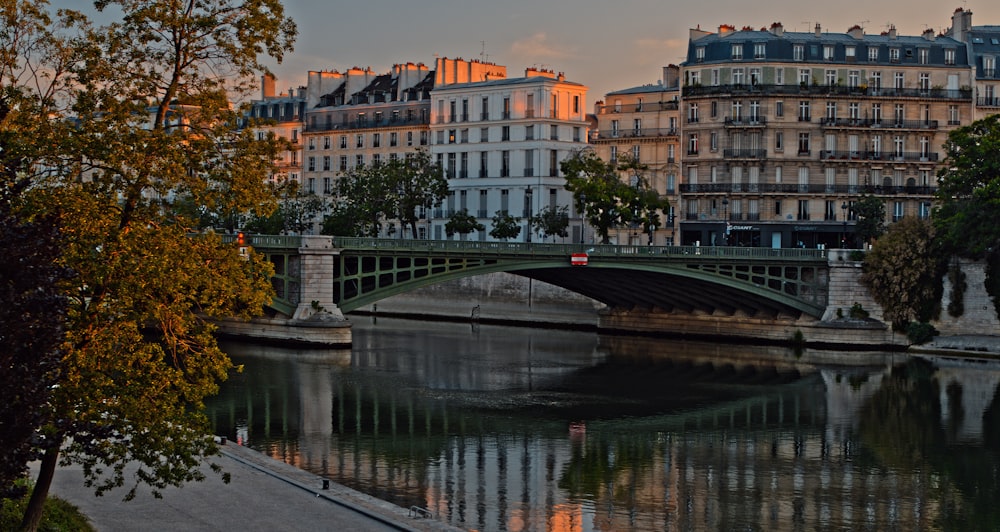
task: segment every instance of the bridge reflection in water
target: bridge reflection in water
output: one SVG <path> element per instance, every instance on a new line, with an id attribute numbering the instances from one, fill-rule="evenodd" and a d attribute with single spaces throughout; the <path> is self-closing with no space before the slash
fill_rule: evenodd
<path id="1" fill-rule="evenodd" d="M 982 511 L 942 456 L 956 445 L 997 469 L 997 425 L 996 391 L 1000 366 L 970 368 L 957 364 L 935 366 L 917 361 L 891 371 L 890 360 L 869 354 L 876 366 L 845 368 L 823 366 L 823 353 L 796 353 L 773 348 L 661 342 L 568 333 L 379 320 L 379 325 L 357 324 L 354 352 L 308 353 L 305 357 L 280 349 L 230 346 L 247 370 L 228 384 L 209 412 L 218 431 L 279 459 L 405 507 L 423 506 L 454 526 L 484 530 L 816 529 L 927 529 L 962 512 Z M 991 483 L 977 482 L 977 488 L 998 493 L 996 476 Z"/>

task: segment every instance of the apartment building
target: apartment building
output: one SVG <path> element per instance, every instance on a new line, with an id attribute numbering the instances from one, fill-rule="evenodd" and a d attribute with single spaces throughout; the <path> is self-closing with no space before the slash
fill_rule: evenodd
<path id="1" fill-rule="evenodd" d="M 788 32 L 778 22 L 767 28 L 720 26 L 716 32 L 691 29 L 687 60 L 681 65 L 683 166 L 680 190 L 680 244 L 780 247 L 836 247 L 855 244 L 853 203 L 866 193 L 885 199 L 888 222 L 907 216 L 929 217 L 943 145 L 949 131 L 973 119 L 972 71 L 966 42 L 930 31 L 917 36 L 900 36 L 894 28 L 872 36 L 856 25 L 844 33 L 825 33 L 817 23 L 814 32 Z"/>
<path id="2" fill-rule="evenodd" d="M 951 26 L 945 34 L 968 45 L 969 63 L 973 69 L 975 98 L 974 119 L 978 120 L 990 115 L 1000 113 L 1000 73 L 997 63 L 1000 58 L 1000 26 L 972 26 L 972 12 L 959 7 L 953 14 Z"/>
<path id="3" fill-rule="evenodd" d="M 288 181 L 301 183 L 303 145 L 302 140 L 303 120 L 305 108 L 305 88 L 289 89 L 287 93 L 275 93 L 276 79 L 271 76 L 262 76 L 261 99 L 252 101 L 246 117 L 260 121 L 251 125 L 259 139 L 264 139 L 269 132 L 289 143 L 289 148 L 278 155 L 275 172 L 268 178 L 273 184 Z"/>
<path id="4" fill-rule="evenodd" d="M 504 211 L 520 219 L 521 229 L 520 240 L 529 242 L 540 238 L 530 230 L 529 218 L 548 208 L 569 207 L 570 222 L 568 242 L 580 242 L 583 225 L 579 214 L 575 212 L 571 195 L 565 189 L 559 164 L 573 152 L 586 147 L 588 123 L 585 102 L 587 86 L 566 80 L 563 74 L 541 69 L 527 68 L 523 77 L 453 83 L 439 75 L 431 94 L 431 154 L 445 171 L 449 186 L 449 195 L 439 208 L 428 214 L 429 238 L 446 239 L 445 224 L 454 212 L 467 209 L 486 229 L 466 236 L 471 239 L 488 240 L 493 218 L 497 211 Z"/>
<path id="5" fill-rule="evenodd" d="M 601 159 L 613 162 L 625 155 L 646 168 L 641 173 L 647 184 L 670 201 L 670 206 L 661 216 L 661 228 L 652 234 L 641 234 L 641 229 L 634 227 L 617 228 L 609 235 L 614 243 L 631 244 L 674 245 L 677 236 L 676 217 L 678 178 L 681 168 L 679 67 L 672 65 L 663 68 L 663 77 L 659 83 L 618 90 L 606 94 L 604 100 L 595 103 L 594 112 L 596 127 L 589 134 L 590 144 Z M 634 179 L 634 176 L 623 176 L 623 179 Z"/>

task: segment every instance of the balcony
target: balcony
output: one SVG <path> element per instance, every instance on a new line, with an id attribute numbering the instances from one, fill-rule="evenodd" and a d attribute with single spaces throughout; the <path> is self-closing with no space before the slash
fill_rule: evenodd
<path id="1" fill-rule="evenodd" d="M 767 153 L 767 149 L 723 149 L 723 155 L 725 159 L 752 159 L 757 160 L 766 158 Z"/>
<path id="2" fill-rule="evenodd" d="M 766 117 L 758 116 L 745 117 L 741 116 L 742 117 L 726 117 L 724 120 L 724 127 L 764 127 L 767 123 Z"/>
<path id="3" fill-rule="evenodd" d="M 977 99 L 977 106 L 984 107 L 1000 107 L 1000 97 L 986 98 L 982 97 Z"/>
<path id="4" fill-rule="evenodd" d="M 722 183 L 690 184 L 684 183 L 679 186 L 680 194 L 710 194 L 715 195 L 748 194 L 752 195 L 765 194 L 771 194 L 792 195 L 805 194 L 817 196 L 838 196 L 868 194 L 887 196 L 900 195 L 930 196 L 936 193 L 938 187 L 924 186 L 886 186 L 864 185 L 829 185 L 824 183 L 810 184 L 784 183 Z"/>
<path id="5" fill-rule="evenodd" d="M 619 138 L 646 138 L 669 137 L 677 137 L 678 131 L 674 128 L 642 128 L 638 129 L 626 130 L 618 129 L 598 130 L 596 136 L 591 136 L 595 140 L 601 140 Z"/>
<path id="6" fill-rule="evenodd" d="M 906 120 L 863 118 L 833 118 L 828 117 L 821 119 L 821 127 L 852 128 L 902 129 L 912 129 L 923 130 L 936 129 L 940 126 L 938 120 Z"/>
<path id="7" fill-rule="evenodd" d="M 403 118 L 389 118 L 380 120 L 358 120 L 337 124 L 328 123 L 321 125 L 306 125 L 303 130 L 312 132 L 327 131 L 344 131 L 390 127 L 422 126 L 431 124 L 429 118 L 413 118 L 409 119 Z"/>
<path id="8" fill-rule="evenodd" d="M 926 163 L 939 161 L 939 153 L 905 152 L 900 153 L 881 151 L 877 152 L 873 151 L 840 151 L 822 150 L 820 153 L 820 159 L 830 161 L 842 160 L 847 161 L 877 161 L 900 162 L 917 162 Z"/>
<path id="9" fill-rule="evenodd" d="M 644 102 L 640 104 L 619 105 L 611 104 L 598 106 L 597 111 L 598 114 L 614 114 L 623 113 L 644 112 L 675 111 L 679 109 L 679 102 L 675 100 L 670 101 L 656 102 Z"/>
<path id="10" fill-rule="evenodd" d="M 936 88 L 925 89 L 917 88 L 870 88 L 866 86 L 859 86 L 851 87 L 840 85 L 812 85 L 728 84 L 726 85 L 707 86 L 697 85 L 683 87 L 682 91 L 684 98 L 747 94 L 768 95 L 804 95 L 858 97 L 885 97 L 894 98 L 905 97 L 962 100 L 972 100 L 972 89 L 953 90 Z"/>

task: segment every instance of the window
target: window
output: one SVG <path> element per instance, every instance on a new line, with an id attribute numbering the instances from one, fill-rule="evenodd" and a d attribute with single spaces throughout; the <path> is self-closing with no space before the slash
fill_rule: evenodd
<path id="1" fill-rule="evenodd" d="M 741 68 L 735 68 L 732 72 L 732 84 L 736 86 L 741 86 L 745 83 L 744 78 L 744 70 Z"/>
<path id="2" fill-rule="evenodd" d="M 511 119 L 510 112 L 511 106 L 510 97 L 504 97 L 502 101 L 502 119 L 507 120 Z"/>
<path id="3" fill-rule="evenodd" d="M 579 114 L 580 110 L 580 96 L 578 95 L 574 95 L 572 100 L 573 104 L 573 113 L 575 114 Z"/>
<path id="4" fill-rule="evenodd" d="M 381 133 L 373 133 L 372 138 L 372 147 L 377 148 L 381 147 Z"/>
<path id="5" fill-rule="evenodd" d="M 581 140 L 581 129 L 579 126 L 575 126 L 574 128 L 573 126 L 573 139 L 572 137 L 573 142 L 580 142 Z"/>
<path id="6" fill-rule="evenodd" d="M 743 60 L 743 44 L 733 44 L 731 47 L 731 59 L 736 60 Z"/>
<path id="7" fill-rule="evenodd" d="M 955 65 L 955 49 L 944 49 L 944 63 L 947 65 Z"/>
<path id="8" fill-rule="evenodd" d="M 751 68 L 749 72 L 750 84 L 753 86 L 760 84 L 762 78 L 761 75 L 761 68 Z"/>
<path id="9" fill-rule="evenodd" d="M 868 60 L 871 62 L 877 62 L 879 59 L 879 51 L 878 47 L 868 47 Z"/>
<path id="10" fill-rule="evenodd" d="M 558 150 L 552 149 L 549 153 L 549 177 L 558 177 L 559 166 L 558 161 Z"/>
<path id="11" fill-rule="evenodd" d="M 705 53 L 705 48 L 704 46 L 700 46 L 695 49 L 695 61 L 700 62 L 704 61 Z"/>
<path id="12" fill-rule="evenodd" d="M 483 178 L 487 177 L 488 173 L 488 152 L 480 152 L 480 160 L 479 177 Z"/>
<path id="13" fill-rule="evenodd" d="M 798 155 L 808 155 L 810 152 L 810 134 L 807 132 L 800 132 L 798 139 Z"/>
<path id="14" fill-rule="evenodd" d="M 533 118 L 535 115 L 534 94 L 526 94 L 525 116 L 528 118 Z"/>
<path id="15" fill-rule="evenodd" d="M 930 82 L 930 74 L 926 72 L 921 72 L 918 77 L 919 81 L 919 89 L 922 91 L 927 91 L 931 89 Z"/>
<path id="16" fill-rule="evenodd" d="M 617 161 L 618 157 L 617 146 L 611 146 L 610 149 L 610 161 L 613 163 Z"/>
<path id="17" fill-rule="evenodd" d="M 995 58 L 990 56 L 983 56 L 983 73 L 984 77 L 991 78 L 995 76 Z"/>
<path id="18" fill-rule="evenodd" d="M 390 135 L 390 147 L 396 147 L 398 144 L 398 132 L 391 132 Z"/>
<path id="19" fill-rule="evenodd" d="M 793 60 L 798 61 L 804 61 L 804 45 L 800 44 L 793 44 Z"/>
<path id="20" fill-rule="evenodd" d="M 534 125 L 526 125 L 525 128 L 525 140 L 534 140 Z"/>
<path id="21" fill-rule="evenodd" d="M 632 157 L 635 162 L 640 162 L 641 160 L 641 153 L 640 146 L 635 144 L 632 148 Z"/>
<path id="22" fill-rule="evenodd" d="M 534 176 L 534 150 L 529 149 L 524 151 L 524 176 L 529 177 Z"/>
<path id="23" fill-rule="evenodd" d="M 501 141 L 510 141 L 510 126 L 502 126 L 502 130 Z"/>
<path id="24" fill-rule="evenodd" d="M 837 103 L 829 100 L 826 104 L 826 119 L 831 122 L 836 119 L 837 111 Z"/>
<path id="25" fill-rule="evenodd" d="M 311 137 L 309 139 L 308 146 L 308 150 L 313 151 L 311 150 L 315 150 L 315 138 Z"/>
<path id="26" fill-rule="evenodd" d="M 326 194 L 331 194 L 332 192 L 332 182 L 331 178 L 327 177 L 323 177 L 323 193 Z"/>
<path id="27" fill-rule="evenodd" d="M 339 169 L 342 173 L 343 172 L 347 171 L 348 163 L 348 158 L 346 155 L 342 155 L 339 159 Z"/>
<path id="28" fill-rule="evenodd" d="M 778 117 L 783 117 L 783 103 L 782 101 L 778 101 L 776 102 L 775 103 L 775 116 Z"/>
<path id="29" fill-rule="evenodd" d="M 905 108 L 904 104 L 894 104 L 894 123 L 900 126 L 902 125 L 905 117 Z"/>
<path id="30" fill-rule="evenodd" d="M 490 119 L 489 106 L 489 98 L 484 96 L 481 100 L 481 114 L 480 119 L 485 121 Z"/>
<path id="31" fill-rule="evenodd" d="M 905 215 L 905 206 L 904 202 L 900 201 L 895 201 L 893 204 L 893 221 L 897 222 L 903 219 Z"/>
<path id="32" fill-rule="evenodd" d="M 699 141 L 697 133 L 690 133 L 688 136 L 688 155 L 698 155 L 699 147 Z"/>
<path id="33" fill-rule="evenodd" d="M 698 103 L 688 103 L 688 123 L 696 123 L 699 121 L 698 114 Z"/>
<path id="34" fill-rule="evenodd" d="M 510 152 L 507 150 L 503 150 L 501 153 L 501 177 L 510 177 Z"/>
<path id="35" fill-rule="evenodd" d="M 327 136 L 324 136 L 323 139 L 324 149 L 328 150 L 331 149 L 331 137 Z"/>
<path id="36" fill-rule="evenodd" d="M 315 171 L 316 169 L 316 158 L 312 156 L 310 156 L 307 160 L 307 170 L 310 171 Z"/>
<path id="37" fill-rule="evenodd" d="M 825 71 L 825 84 L 830 87 L 837 85 L 837 71 L 829 69 Z"/>
<path id="38" fill-rule="evenodd" d="M 322 168 L 323 166 L 323 171 L 330 171 L 331 167 L 331 158 L 328 156 L 324 156 L 323 159 Z"/>
<path id="39" fill-rule="evenodd" d="M 809 208 L 809 200 L 798 200 L 798 220 L 806 221 L 810 219 Z"/>
<path id="40" fill-rule="evenodd" d="M 949 125 L 960 125 L 959 117 L 960 117 L 958 105 L 949 105 L 948 110 L 949 121 Z"/>
<path id="41" fill-rule="evenodd" d="M 633 135 L 637 136 L 641 135 L 642 127 L 642 120 L 639 118 L 635 118 L 633 121 Z"/>
<path id="42" fill-rule="evenodd" d="M 808 69 L 799 69 L 799 74 L 798 78 L 800 86 L 808 86 L 811 76 L 811 71 Z"/>
<path id="43" fill-rule="evenodd" d="M 845 46 L 845 55 L 846 61 L 851 62 L 856 61 L 856 46 Z"/>
<path id="44" fill-rule="evenodd" d="M 363 148 L 364 146 L 364 135 L 362 134 L 357 134 L 356 137 L 356 148 Z"/>
<path id="45" fill-rule="evenodd" d="M 895 135 L 893 139 L 893 152 L 895 157 L 899 158 L 903 157 L 905 145 L 903 137 L 899 135 Z"/>
<path id="46" fill-rule="evenodd" d="M 871 117 L 874 124 L 879 124 L 882 119 L 882 109 L 880 103 L 873 103 L 871 107 Z"/>
<path id="47" fill-rule="evenodd" d="M 714 152 L 718 150 L 718 136 L 717 132 L 710 132 L 710 150 Z"/>
<path id="48" fill-rule="evenodd" d="M 849 102 L 848 112 L 849 118 L 853 121 L 860 119 L 860 104 L 857 102 Z"/>
<path id="49" fill-rule="evenodd" d="M 801 122 L 807 122 L 811 121 L 810 105 L 810 101 L 800 101 L 799 105 L 798 120 Z"/>
<path id="50" fill-rule="evenodd" d="M 358 167 L 363 167 L 365 163 L 364 160 L 364 155 L 359 153 L 356 157 L 355 166 Z"/>
<path id="51" fill-rule="evenodd" d="M 900 48 L 889 48 L 889 61 L 892 63 L 898 63 L 900 60 Z"/>
<path id="52" fill-rule="evenodd" d="M 766 58 L 766 43 L 754 43 L 754 59 L 762 59 Z"/>
<path id="53" fill-rule="evenodd" d="M 873 94 L 877 94 L 879 89 L 881 89 L 881 72 L 875 71 L 870 74 L 869 83 L 869 87 L 873 92 Z"/>
<path id="54" fill-rule="evenodd" d="M 929 49 L 925 48 L 918 48 L 918 64 L 928 64 L 929 60 Z"/>
<path id="55" fill-rule="evenodd" d="M 775 151 L 783 151 L 783 132 L 775 132 Z"/>
<path id="56" fill-rule="evenodd" d="M 611 120 L 611 135 L 613 139 L 619 137 L 620 131 L 620 120 Z"/>
<path id="57" fill-rule="evenodd" d="M 485 127 L 480 129 L 480 142 L 489 142 L 489 127 Z"/>
<path id="58" fill-rule="evenodd" d="M 720 85 L 720 73 L 719 69 L 716 68 L 711 70 L 711 84 L 712 86 L 716 86 Z"/>
<path id="59" fill-rule="evenodd" d="M 309 178 L 308 181 L 308 192 L 311 193 L 315 193 L 316 191 L 316 179 L 314 178 Z"/>
<path id="60" fill-rule="evenodd" d="M 823 45 L 823 59 L 827 61 L 832 61 L 834 58 L 834 45 Z"/>
<path id="61" fill-rule="evenodd" d="M 449 113 L 448 122 L 455 122 L 457 119 L 457 113 L 456 108 L 457 102 L 452 99 L 449 103 Z"/>
<path id="62" fill-rule="evenodd" d="M 775 69 L 775 85 L 785 85 L 784 73 L 785 75 L 785 69 L 780 67 Z"/>
<path id="63" fill-rule="evenodd" d="M 904 72 L 898 72 L 894 72 L 894 89 L 904 89 Z"/>
<path id="64" fill-rule="evenodd" d="M 710 105 L 710 115 L 713 119 L 714 118 L 718 116 L 718 102 L 716 101 L 712 101 Z"/>
<path id="65" fill-rule="evenodd" d="M 848 73 L 848 87 L 855 88 L 859 86 L 860 72 L 857 70 L 850 70 Z"/>

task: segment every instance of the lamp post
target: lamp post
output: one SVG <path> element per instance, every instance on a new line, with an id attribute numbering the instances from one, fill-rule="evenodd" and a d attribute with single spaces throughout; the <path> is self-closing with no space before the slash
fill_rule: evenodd
<path id="1" fill-rule="evenodd" d="M 585 244 L 586 209 L 586 195 L 581 193 L 579 198 L 581 205 L 580 215 L 581 217 L 581 238 L 580 242 L 582 246 Z"/>
<path id="2" fill-rule="evenodd" d="M 723 198 L 722 203 L 724 210 L 724 214 L 723 219 L 724 223 L 723 240 L 723 246 L 728 245 L 728 230 L 729 226 L 728 215 L 728 206 L 729 202 L 728 198 Z"/>
<path id="3" fill-rule="evenodd" d="M 841 248 L 846 250 L 847 246 L 846 242 L 847 226 L 847 204 L 845 200 L 841 206 L 843 214 L 843 228 L 841 240 Z"/>

